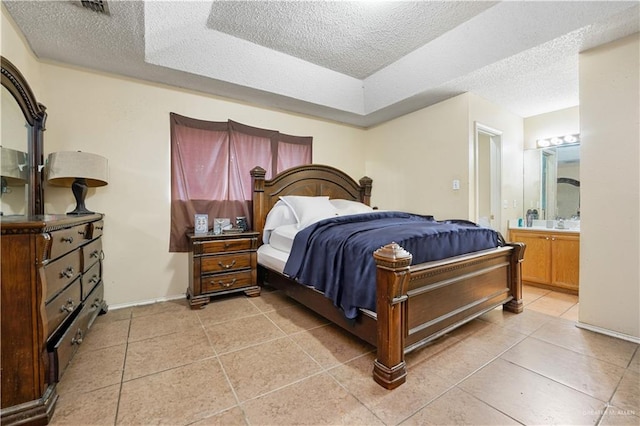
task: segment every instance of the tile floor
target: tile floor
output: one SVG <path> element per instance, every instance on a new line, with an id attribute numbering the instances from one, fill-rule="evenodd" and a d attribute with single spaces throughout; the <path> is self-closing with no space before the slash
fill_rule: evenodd
<path id="1" fill-rule="evenodd" d="M 184 300 L 111 311 L 97 319 L 58 386 L 60 398 L 51 423 L 55 425 L 140 425 L 157 424 L 180 425 L 386 425 L 515 424 L 640 425 L 640 356 L 637 344 L 575 328 L 578 297 L 530 287 L 525 288 L 525 313 L 515 315 L 496 309 L 407 357 L 408 382 L 392 392 L 383 389 L 371 379 L 374 348 L 335 327 L 275 291 L 263 291 L 262 297 L 248 298 L 243 295 L 214 300 L 203 310 L 191 311 Z"/>

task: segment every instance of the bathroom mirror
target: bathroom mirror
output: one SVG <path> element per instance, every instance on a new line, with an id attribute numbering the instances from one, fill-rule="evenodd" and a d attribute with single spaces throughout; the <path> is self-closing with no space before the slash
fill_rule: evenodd
<path id="1" fill-rule="evenodd" d="M 523 218 L 529 209 L 537 210 L 539 219 L 547 220 L 566 219 L 578 220 L 580 215 L 580 182 L 579 178 L 580 158 L 580 144 L 559 146 L 528 150 L 524 150 L 524 189 Z"/>
<path id="2" fill-rule="evenodd" d="M 1 56 L 1 105 L 2 109 L 0 138 L 2 169 L 0 174 L 2 179 L 1 192 L 1 211 L 3 216 L 18 215 L 36 215 L 44 213 L 43 181 L 42 167 L 44 163 L 43 154 L 43 134 L 46 117 L 45 107 L 37 102 L 30 87 L 21 73 L 10 61 Z"/>

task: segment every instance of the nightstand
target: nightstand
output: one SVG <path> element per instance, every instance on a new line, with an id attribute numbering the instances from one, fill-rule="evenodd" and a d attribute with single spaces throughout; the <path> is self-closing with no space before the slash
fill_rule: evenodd
<path id="1" fill-rule="evenodd" d="M 190 242 L 189 259 L 189 286 L 187 290 L 187 295 L 192 309 L 200 309 L 210 302 L 210 297 L 243 291 L 247 296 L 260 296 L 260 288 L 257 284 L 257 262 L 258 232 L 244 232 L 239 233 L 215 235 L 211 233 L 205 234 L 187 234 Z"/>

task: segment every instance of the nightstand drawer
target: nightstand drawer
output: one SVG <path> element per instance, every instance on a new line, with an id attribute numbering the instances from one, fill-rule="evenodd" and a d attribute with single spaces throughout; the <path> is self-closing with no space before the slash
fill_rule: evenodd
<path id="1" fill-rule="evenodd" d="M 79 307 L 81 302 L 81 291 L 80 280 L 77 279 L 50 302 L 46 306 L 48 332 L 46 333 L 48 338 L 65 319 Z"/>
<path id="2" fill-rule="evenodd" d="M 204 242 L 196 245 L 199 249 L 195 254 L 214 254 L 224 252 L 232 252 L 245 250 L 256 249 L 257 240 L 253 238 L 237 238 L 235 239 L 228 239 Z"/>
<path id="3" fill-rule="evenodd" d="M 252 253 L 246 252 L 248 253 L 239 253 L 224 255 L 203 257 L 201 260 L 201 274 L 231 271 L 250 268 L 252 267 Z"/>
<path id="4" fill-rule="evenodd" d="M 46 285 L 46 292 L 45 301 L 47 302 L 68 285 L 72 281 L 78 277 L 81 273 L 80 250 L 77 250 L 49 264 L 45 267 Z"/>
<path id="5" fill-rule="evenodd" d="M 216 292 L 230 290 L 237 288 L 241 288 L 254 285 L 252 274 L 251 270 L 239 272 L 219 274 L 208 276 L 202 276 L 202 288 L 203 292 Z"/>

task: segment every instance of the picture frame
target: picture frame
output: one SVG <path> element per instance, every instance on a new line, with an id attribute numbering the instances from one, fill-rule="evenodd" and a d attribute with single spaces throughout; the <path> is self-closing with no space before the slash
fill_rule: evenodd
<path id="1" fill-rule="evenodd" d="M 194 227 L 194 233 L 197 234 L 207 234 L 208 232 L 208 215 L 206 214 L 195 214 Z"/>
<path id="2" fill-rule="evenodd" d="M 222 234 L 225 229 L 227 229 L 231 228 L 231 222 L 230 218 L 214 218 L 213 227 L 213 233 L 216 235 Z"/>

